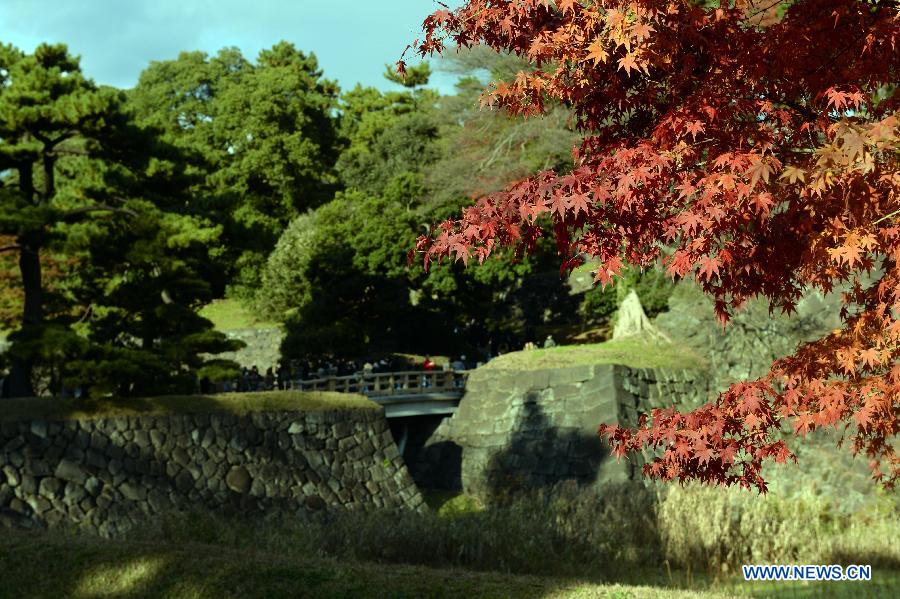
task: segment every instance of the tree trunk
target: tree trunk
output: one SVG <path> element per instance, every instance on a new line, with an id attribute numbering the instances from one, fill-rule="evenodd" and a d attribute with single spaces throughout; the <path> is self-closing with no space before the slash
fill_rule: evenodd
<path id="1" fill-rule="evenodd" d="M 19 239 L 20 251 L 19 264 L 24 292 L 24 306 L 21 330 L 26 334 L 40 325 L 43 319 L 42 302 L 42 280 L 40 258 L 40 248 L 37 244 L 24 242 Z M 34 363 L 30 357 L 18 357 L 14 356 L 9 378 L 8 393 L 10 397 L 29 397 L 35 395 L 31 379 Z"/>
<path id="2" fill-rule="evenodd" d="M 41 234 L 33 232 L 18 235 L 17 243 L 20 247 L 19 264 L 24 294 L 24 302 L 23 317 L 20 329 L 27 339 L 43 321 L 43 306 L 42 277 L 40 260 Z M 34 389 L 32 383 L 32 375 L 34 367 L 34 359 L 30 356 L 13 355 L 7 391 L 9 397 L 34 397 Z M 31 204 L 35 202 L 35 192 L 32 163 L 25 163 L 19 166 L 19 183 L 24 199 Z M 53 162 L 46 156 L 43 162 L 45 174 L 43 201 L 54 194 Z M 49 177 L 46 175 L 49 168 Z"/>
<path id="3" fill-rule="evenodd" d="M 657 329 L 650 321 L 644 311 L 636 292 L 633 288 L 623 301 L 617 312 L 613 335 L 613 340 L 631 337 L 641 337 L 652 340 L 669 342 L 668 337 Z"/>

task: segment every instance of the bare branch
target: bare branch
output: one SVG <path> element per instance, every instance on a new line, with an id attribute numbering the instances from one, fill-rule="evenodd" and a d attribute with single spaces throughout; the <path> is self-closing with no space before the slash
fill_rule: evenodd
<path id="1" fill-rule="evenodd" d="M 0 247 L 0 253 L 2 253 L 8 251 L 13 251 L 20 250 L 24 249 L 23 246 L 16 244 L 12 245 L 10 245 L 2 247 Z"/>

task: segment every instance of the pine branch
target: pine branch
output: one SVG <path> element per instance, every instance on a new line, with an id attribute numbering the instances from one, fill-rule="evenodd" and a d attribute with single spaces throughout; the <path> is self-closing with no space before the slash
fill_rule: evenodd
<path id="1" fill-rule="evenodd" d="M 95 212 L 107 212 L 124 214 L 135 218 L 139 215 L 137 213 L 127 208 L 122 208 L 106 205 L 97 205 L 95 206 L 85 207 L 69 211 L 63 214 L 61 218 L 64 220 Z"/>

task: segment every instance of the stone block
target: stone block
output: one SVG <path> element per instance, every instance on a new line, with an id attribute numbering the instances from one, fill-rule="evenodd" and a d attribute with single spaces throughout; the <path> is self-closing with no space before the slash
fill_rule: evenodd
<path id="1" fill-rule="evenodd" d="M 3 447 L 3 451 L 7 453 L 12 453 L 19 449 L 25 445 L 25 439 L 21 436 L 15 436 L 6 442 Z"/>
<path id="2" fill-rule="evenodd" d="M 245 494 L 249 492 L 251 488 L 252 482 L 251 476 L 246 468 L 242 466 L 238 466 L 231 469 L 226 477 L 226 485 L 233 491 L 238 493 Z"/>
<path id="3" fill-rule="evenodd" d="M 175 478 L 175 488 L 182 492 L 186 492 L 194 488 L 194 480 L 191 475 L 187 470 L 181 470 Z"/>
<path id="4" fill-rule="evenodd" d="M 7 484 L 11 487 L 16 487 L 20 484 L 21 480 L 20 474 L 14 466 L 10 465 L 5 465 L 0 471 L 2 472 L 6 479 Z"/>
<path id="5" fill-rule="evenodd" d="M 173 461 L 181 467 L 185 467 L 191 463 L 191 458 L 189 454 L 186 449 L 179 447 L 174 450 L 171 455 Z"/>
<path id="6" fill-rule="evenodd" d="M 52 505 L 46 498 L 39 496 L 33 496 L 28 497 L 25 501 L 36 515 L 40 515 L 51 509 Z"/>
<path id="7" fill-rule="evenodd" d="M 40 482 L 38 491 L 41 496 L 49 499 L 59 495 L 63 487 L 63 483 L 58 479 L 51 477 L 45 477 Z"/>
<path id="8" fill-rule="evenodd" d="M 66 481 L 70 481 L 79 484 L 84 484 L 88 477 L 88 474 L 82 466 L 67 459 L 62 459 L 55 470 L 55 477 Z"/>
<path id="9" fill-rule="evenodd" d="M 41 439 L 47 439 L 49 435 L 48 430 L 48 425 L 47 421 L 41 419 L 31 420 L 30 427 L 30 432 L 35 436 Z"/>
<path id="10" fill-rule="evenodd" d="M 130 481 L 126 481 L 120 485 L 119 490 L 125 499 L 133 501 L 143 501 L 146 497 L 146 489 Z"/>

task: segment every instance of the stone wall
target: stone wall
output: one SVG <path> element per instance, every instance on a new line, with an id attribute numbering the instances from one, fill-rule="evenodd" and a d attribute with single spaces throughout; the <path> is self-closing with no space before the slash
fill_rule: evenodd
<path id="1" fill-rule="evenodd" d="M 110 537 L 165 511 L 199 509 L 225 513 L 283 512 L 288 513 L 334 509 L 424 509 L 423 499 L 407 470 L 392 437 L 381 409 L 297 412 L 257 412 L 246 414 L 189 414 L 48 421 L 42 420 L 0 422 L 0 524 L 37 527 L 76 526 Z"/>
<path id="2" fill-rule="evenodd" d="M 721 391 L 736 381 L 755 379 L 765 374 L 774 360 L 793 353 L 799 344 L 819 338 L 839 326 L 840 293 L 824 295 L 816 291 L 809 291 L 797 302 L 795 314 L 789 317 L 779 312 L 769 313 L 770 304 L 761 298 L 751 299 L 737 312 L 724 329 L 716 317 L 711 299 L 702 293 L 695 283 L 688 280 L 678 284 L 669 299 L 669 311 L 661 314 L 655 319 L 655 324 L 675 341 L 692 349 L 709 363 L 714 388 Z"/>
<path id="3" fill-rule="evenodd" d="M 700 371 L 634 369 L 624 366 L 606 364 L 535 370 L 507 370 L 484 368 L 471 372 L 457 413 L 440 424 L 431 436 L 408 461 L 416 479 L 421 482 L 436 481 L 435 473 L 448 468 L 444 465 L 454 454 L 459 456 L 459 483 L 466 492 L 481 495 L 525 488 L 546 487 L 562 481 L 574 481 L 580 486 L 602 487 L 609 484 L 624 483 L 638 478 L 640 464 L 631 460 L 618 462 L 608 455 L 608 449 L 597 435 L 597 426 L 601 423 L 636 425 L 638 413 L 657 407 L 676 405 L 685 409 L 702 404 L 710 397 L 708 378 Z M 432 486 L 452 486 L 453 481 L 447 477 Z"/>

